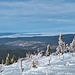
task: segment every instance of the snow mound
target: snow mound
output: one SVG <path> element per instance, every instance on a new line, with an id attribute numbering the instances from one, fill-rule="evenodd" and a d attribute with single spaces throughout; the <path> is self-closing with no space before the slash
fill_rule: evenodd
<path id="1" fill-rule="evenodd" d="M 31 60 L 27 62 L 27 60 L 25 60 L 22 62 L 23 70 L 23 72 L 20 67 L 20 62 L 15 63 L 9 66 L 2 65 L 2 67 L 3 71 L 1 73 L 0 71 L 0 75 L 75 75 L 75 57 L 71 55 L 73 54 L 69 53 L 66 53 L 62 56 L 61 54 L 60 59 L 58 55 L 54 56 L 56 55 L 47 56 L 49 57 L 44 56 L 39 58 L 38 61 L 37 68 L 31 68 L 30 66 L 32 62 Z M 51 57 L 50 66 L 49 64 L 49 60 Z M 64 55 L 64 59 L 62 60 L 61 60 L 63 57 Z M 37 57 L 36 55 L 35 58 Z M 1 65 L 0 67 L 1 69 Z"/>

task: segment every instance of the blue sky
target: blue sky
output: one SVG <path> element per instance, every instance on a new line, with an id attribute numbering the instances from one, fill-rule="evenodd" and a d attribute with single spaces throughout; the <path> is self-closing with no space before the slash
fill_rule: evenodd
<path id="1" fill-rule="evenodd" d="M 0 0 L 0 32 L 37 32 L 35 33 L 42 32 L 46 32 L 55 34 L 57 33 L 59 34 L 60 32 L 65 33 L 75 33 L 75 0 Z"/>

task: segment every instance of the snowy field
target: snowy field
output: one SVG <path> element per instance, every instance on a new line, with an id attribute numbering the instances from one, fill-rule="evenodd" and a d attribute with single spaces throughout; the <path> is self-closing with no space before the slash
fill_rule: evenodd
<path id="1" fill-rule="evenodd" d="M 63 61 L 63 56 L 61 55 L 59 60 L 59 58 L 58 54 L 57 56 L 53 55 L 51 55 L 51 62 L 49 66 L 49 62 L 50 56 L 46 57 L 46 56 L 41 57 L 38 59 L 38 63 L 37 68 L 31 68 L 30 66 L 32 62 L 27 60 L 22 62 L 24 63 L 22 64 L 24 69 L 23 72 L 21 71 L 20 66 L 20 62 L 15 63 L 9 66 L 4 66 L 3 64 L 3 70 L 4 71 L 0 72 L 0 75 L 75 75 L 75 53 L 73 57 L 71 53 L 65 53 L 64 55 L 64 59 Z M 38 57 L 36 56 L 35 56 L 36 58 Z"/>

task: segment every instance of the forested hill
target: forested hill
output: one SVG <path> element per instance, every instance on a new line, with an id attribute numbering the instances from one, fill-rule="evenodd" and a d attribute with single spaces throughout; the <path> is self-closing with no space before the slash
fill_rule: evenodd
<path id="1" fill-rule="evenodd" d="M 33 37 L 15 37 L 13 38 L 13 37 L 10 38 L 10 37 L 0 38 L 0 44 L 2 44 L 2 43 L 13 42 L 13 41 L 21 40 L 21 41 L 42 41 L 43 42 L 49 43 L 53 45 L 57 45 L 58 39 L 59 36 L 58 35 L 57 36 L 40 36 L 40 35 L 39 36 L 33 36 Z M 70 43 L 72 40 L 74 38 L 75 34 L 65 34 L 65 35 L 62 35 L 65 41 L 66 41 L 66 43 Z M 2 34 L 0 34 L 0 37 Z M 9 35 L 9 34 L 6 34 L 6 35 Z M 13 35 L 14 33 L 12 33 Z M 10 33 L 11 34 L 11 33 Z"/>

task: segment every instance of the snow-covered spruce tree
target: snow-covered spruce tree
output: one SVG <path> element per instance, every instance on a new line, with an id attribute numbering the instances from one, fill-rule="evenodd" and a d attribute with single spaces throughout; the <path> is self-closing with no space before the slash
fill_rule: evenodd
<path id="1" fill-rule="evenodd" d="M 17 58 L 14 54 L 11 60 L 11 63 L 13 63 L 17 62 Z"/>
<path id="2" fill-rule="evenodd" d="M 70 52 L 75 52 L 75 36 L 73 40 L 71 44 L 70 42 Z"/>
<path id="3" fill-rule="evenodd" d="M 9 55 L 9 52 L 6 58 L 6 63 L 4 64 L 9 65 L 11 64 L 11 59 Z"/>
<path id="4" fill-rule="evenodd" d="M 58 45 L 56 49 L 57 51 L 56 52 L 57 54 L 62 53 L 63 55 L 65 48 L 66 48 L 65 43 L 63 39 L 61 33 L 59 37 Z"/>
<path id="5" fill-rule="evenodd" d="M 50 45 L 47 45 L 46 56 L 48 56 L 52 53 L 51 50 Z"/>

